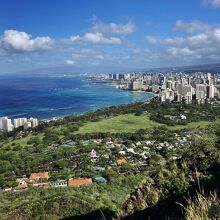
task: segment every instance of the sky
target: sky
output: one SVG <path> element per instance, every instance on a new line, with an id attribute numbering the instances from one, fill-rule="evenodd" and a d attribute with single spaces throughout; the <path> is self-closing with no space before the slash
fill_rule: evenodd
<path id="1" fill-rule="evenodd" d="M 220 62 L 220 0 L 104 0 L 6 0 L 0 2 L 0 74 L 36 69 L 63 67 L 70 68 L 76 71 L 111 71 L 116 70 L 174 66 L 214 63 Z"/>

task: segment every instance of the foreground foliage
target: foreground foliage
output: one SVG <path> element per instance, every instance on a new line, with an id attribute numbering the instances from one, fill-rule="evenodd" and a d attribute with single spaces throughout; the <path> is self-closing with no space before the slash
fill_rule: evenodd
<path id="1" fill-rule="evenodd" d="M 220 217 L 220 200 L 218 197 L 216 192 L 212 192 L 209 196 L 202 195 L 204 194 L 199 193 L 195 199 L 191 199 L 188 201 L 188 205 L 186 208 L 186 220 L 218 220 Z"/>

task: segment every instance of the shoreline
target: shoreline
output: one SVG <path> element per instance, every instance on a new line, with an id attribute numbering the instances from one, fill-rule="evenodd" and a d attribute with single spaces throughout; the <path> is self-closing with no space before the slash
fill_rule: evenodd
<path id="1" fill-rule="evenodd" d="M 64 109 L 63 111 L 58 109 L 62 108 L 61 107 L 57 108 L 54 108 L 52 112 L 51 109 L 53 108 L 43 111 L 44 112 L 39 111 L 27 112 L 29 111 L 20 112 L 20 113 L 15 111 L 7 114 L 1 114 L 0 118 L 1 117 L 7 117 L 11 119 L 23 117 L 33 117 L 37 118 L 42 122 L 60 119 L 62 119 L 69 116 L 77 116 L 85 114 L 91 112 L 93 112 L 99 109 L 106 108 L 113 106 L 116 106 L 129 104 L 137 102 L 145 102 L 150 100 L 155 97 L 155 94 L 151 92 L 139 91 L 122 90 L 116 87 L 116 83 L 113 83 L 101 80 L 96 80 L 100 82 L 98 83 L 86 77 L 88 76 L 81 76 L 83 75 L 79 76 L 82 80 L 87 80 L 88 82 L 93 84 L 98 87 L 101 86 L 112 88 L 119 93 L 121 92 L 129 94 L 127 95 L 131 97 L 132 97 L 139 94 L 143 94 L 143 99 L 140 95 L 140 99 L 139 101 L 137 96 L 135 101 L 133 98 L 126 98 L 120 102 L 116 103 L 108 101 L 110 103 L 104 102 L 102 106 L 97 105 L 101 103 L 98 103 L 98 102 L 94 104 L 95 108 L 91 107 L 91 109 L 84 109 L 86 110 L 80 112 L 81 108 L 75 109 L 74 110 L 74 106 L 68 107 L 70 110 L 72 107 L 72 112 Z M 56 110 L 58 114 L 53 114 L 53 112 L 56 112 Z M 146 94 L 146 97 L 144 97 L 144 94 Z M 50 112 L 52 113 L 50 117 Z M 89 107 L 89 103 L 87 106 Z M 48 113 L 48 117 L 46 116 Z M 45 115 L 46 117 L 42 116 Z M 126 94 L 124 95 L 127 96 Z M 61 113 L 64 112 L 63 114 Z"/>
<path id="2" fill-rule="evenodd" d="M 99 107 L 97 109 L 89 111 L 87 111 L 77 114 L 69 114 L 65 116 L 58 116 L 50 118 L 43 119 L 39 119 L 40 122 L 47 122 L 55 120 L 64 119 L 65 117 L 74 116 L 79 116 L 90 113 L 94 112 L 101 109 L 109 108 L 115 106 L 127 105 L 136 103 L 137 102 L 138 102 L 137 100 L 136 102 L 123 103 L 112 105 L 107 106 Z M 138 101 L 140 102 L 141 102 L 145 103 L 150 101 L 151 100 L 157 96 L 154 93 L 150 92 L 138 91 L 141 92 L 146 93 L 150 93 L 155 96 L 151 97 L 150 96 L 147 100 Z M 139 92 L 137 91 L 129 91 L 132 92 Z"/>
<path id="3" fill-rule="evenodd" d="M 148 98 L 144 100 L 138 101 L 131 101 L 131 102 L 115 104 L 106 106 L 99 107 L 93 110 L 83 112 L 74 114 L 68 114 L 64 116 L 56 116 L 49 118 L 41 118 L 43 119 L 37 118 L 42 122 L 46 122 L 54 120 L 63 119 L 66 117 L 71 116 L 78 116 L 93 112 L 97 111 L 99 109 L 108 108 L 114 106 L 126 105 L 131 104 L 138 102 L 145 102 L 149 101 L 157 96 L 157 95 L 151 92 L 139 91 L 135 91 L 123 90 L 121 90 L 125 92 L 136 93 L 144 93 L 153 95 L 153 96 Z M 1 117 L 7 117 L 11 119 L 18 118 L 21 116 L 24 116 L 30 114 L 27 112 L 23 113 L 22 113 L 14 115 L 4 115 L 0 116 Z M 107 85 L 105 86 L 109 86 L 111 85 Z"/>

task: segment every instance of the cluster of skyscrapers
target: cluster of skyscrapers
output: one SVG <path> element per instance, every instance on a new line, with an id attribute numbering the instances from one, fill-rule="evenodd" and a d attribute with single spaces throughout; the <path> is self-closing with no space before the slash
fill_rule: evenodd
<path id="1" fill-rule="evenodd" d="M 33 128 L 38 126 L 39 122 L 37 118 L 32 118 L 32 117 L 28 119 L 26 118 L 16 118 L 12 120 L 7 117 L 0 117 L 0 131 L 4 131 L 8 132 L 12 131 L 16 128 L 23 127 L 24 130 L 26 130 L 30 128 Z"/>
<path id="2" fill-rule="evenodd" d="M 216 86 L 218 86 L 218 78 L 213 75 L 210 73 L 202 74 L 204 73 L 197 73 L 192 76 L 186 75 L 181 75 L 178 77 L 164 77 L 164 82 L 162 85 L 161 90 L 160 88 L 159 93 L 162 102 L 163 101 L 176 101 L 180 102 L 182 101 L 188 104 L 192 102 L 192 100 L 197 100 L 195 101 L 199 104 L 203 104 L 204 103 L 215 98 L 219 99 L 219 92 Z"/>
<path id="3" fill-rule="evenodd" d="M 219 90 L 220 86 L 220 74 L 214 74 L 201 72 L 187 73 L 181 73 L 183 72 L 176 73 L 172 72 L 164 73 L 148 73 L 137 73 L 115 74 L 109 74 L 109 79 L 118 81 L 118 88 L 122 89 L 126 89 L 136 91 L 140 90 L 152 92 L 158 95 L 162 102 L 167 101 L 171 101 L 184 102 L 187 104 L 191 103 L 194 99 L 197 103 L 201 104 L 211 100 L 218 99 L 220 98 L 220 94 Z"/>

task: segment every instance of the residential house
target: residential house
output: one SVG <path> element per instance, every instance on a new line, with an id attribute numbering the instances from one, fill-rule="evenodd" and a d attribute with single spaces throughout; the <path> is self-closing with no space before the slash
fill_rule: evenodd
<path id="1" fill-rule="evenodd" d="M 188 118 L 186 116 L 181 114 L 180 116 L 181 120 L 186 120 Z"/>
<path id="2" fill-rule="evenodd" d="M 93 180 L 99 183 L 107 183 L 107 181 L 104 177 L 100 176 L 96 176 L 92 179 L 95 179 Z"/>
<path id="3" fill-rule="evenodd" d="M 136 154 L 135 153 L 133 148 L 132 148 L 128 148 L 126 149 L 128 153 Z"/>
<path id="4" fill-rule="evenodd" d="M 29 179 L 27 178 L 20 178 L 16 179 L 17 184 L 18 183 L 17 187 L 15 187 L 15 191 L 16 190 L 26 189 L 28 186 Z"/>
<path id="5" fill-rule="evenodd" d="M 35 187 L 46 187 L 44 188 L 50 187 L 50 183 L 48 182 L 44 182 L 42 183 L 34 183 L 30 186 Z"/>
<path id="6" fill-rule="evenodd" d="M 128 162 L 124 159 L 120 159 L 116 161 L 117 165 L 122 165 L 127 163 Z"/>
<path id="7" fill-rule="evenodd" d="M 124 151 L 119 151 L 120 156 L 121 155 L 125 155 L 127 153 Z"/>
<path id="8" fill-rule="evenodd" d="M 136 146 L 138 146 L 142 145 L 142 144 L 139 140 L 136 144 Z"/>
<path id="9" fill-rule="evenodd" d="M 38 173 L 31 173 L 31 176 L 30 174 L 29 180 L 30 182 L 42 180 L 48 180 L 49 179 L 49 175 L 48 172 L 40 172 Z"/>
<path id="10" fill-rule="evenodd" d="M 97 154 L 95 150 L 93 148 L 90 154 L 90 157 L 93 158 L 97 158 Z"/>
<path id="11" fill-rule="evenodd" d="M 58 180 L 56 181 L 51 183 L 51 186 L 54 187 L 67 187 L 67 181 L 65 180 Z"/>
<path id="12" fill-rule="evenodd" d="M 72 179 L 68 179 L 68 186 L 71 187 L 83 185 L 92 184 L 92 178 L 82 178 L 74 179 L 70 178 Z"/>

